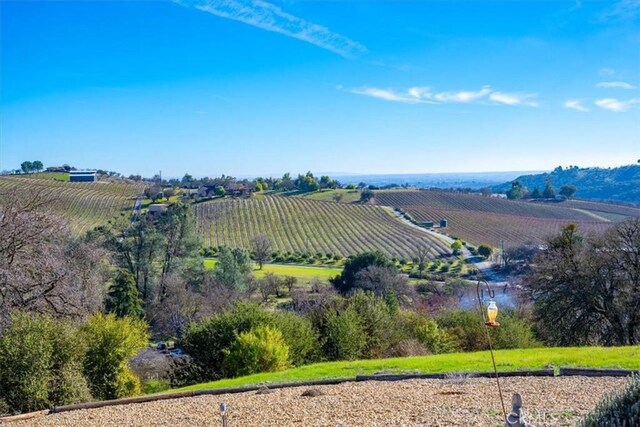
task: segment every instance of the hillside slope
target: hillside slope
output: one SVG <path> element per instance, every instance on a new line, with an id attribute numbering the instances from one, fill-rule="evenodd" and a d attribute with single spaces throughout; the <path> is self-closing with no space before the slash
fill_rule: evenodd
<path id="1" fill-rule="evenodd" d="M 506 246 L 514 246 L 531 242 L 539 244 L 548 236 L 557 232 L 567 223 L 576 223 L 582 232 L 602 231 L 615 222 L 632 216 L 640 217 L 640 209 L 612 204 L 575 200 L 557 203 L 539 203 L 523 201 L 515 201 L 462 193 L 431 190 L 385 190 L 375 192 L 375 204 L 398 208 L 408 213 L 417 221 L 432 221 L 437 224 L 440 219 L 448 219 L 447 234 L 458 237 L 475 245 L 488 244 L 498 247 L 503 240 Z"/>
<path id="2" fill-rule="evenodd" d="M 517 179 L 532 192 L 536 187 L 540 190 L 544 189 L 546 180 L 550 180 L 558 191 L 562 185 L 573 185 L 578 189 L 574 197 L 585 199 L 626 202 L 640 204 L 640 165 L 629 165 L 616 168 L 583 168 L 573 167 L 565 169 L 559 168 L 549 173 L 519 176 Z M 495 191 L 504 192 L 511 188 L 512 183 L 508 182 L 491 188 Z"/>
<path id="3" fill-rule="evenodd" d="M 449 254 L 449 245 L 440 239 L 418 231 L 400 221 L 384 208 L 373 206 L 354 205 L 320 201 L 304 198 L 269 196 L 259 199 L 227 199 L 196 204 L 195 209 L 199 230 L 206 246 L 223 246 L 249 248 L 251 239 L 256 235 L 262 233 L 270 237 L 275 251 L 285 252 L 335 254 L 345 256 L 378 249 L 392 257 L 412 258 L 415 254 L 417 244 L 428 245 L 432 257 Z"/>
<path id="4" fill-rule="evenodd" d="M 142 191 L 142 187 L 138 184 L 104 182 L 86 183 L 74 183 L 38 177 L 36 173 L 36 176 L 0 176 L 0 205 L 3 193 L 13 190 L 38 192 L 40 196 L 47 200 L 47 204 L 53 212 L 58 213 L 66 219 L 74 232 L 80 233 L 99 225 L 106 224 L 108 220 L 122 213 L 128 215 L 132 209 L 137 195 Z"/>

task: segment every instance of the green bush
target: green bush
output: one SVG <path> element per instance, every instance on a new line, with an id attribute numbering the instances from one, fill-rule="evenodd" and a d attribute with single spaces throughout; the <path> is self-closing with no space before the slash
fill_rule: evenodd
<path id="1" fill-rule="evenodd" d="M 620 392 L 607 395 L 596 407 L 579 425 L 582 427 L 598 427 L 602 426 L 613 427 L 635 427 L 640 426 L 640 377 L 636 375 L 630 379 L 626 388 Z"/>
<path id="2" fill-rule="evenodd" d="M 362 323 L 356 310 L 351 306 L 341 311 L 335 310 L 327 310 L 326 315 L 325 355 L 331 360 L 353 360 L 361 358 L 367 345 L 367 340 Z"/>
<path id="3" fill-rule="evenodd" d="M 112 314 L 107 315 L 97 314 L 92 317 L 82 329 L 87 348 L 84 360 L 84 374 L 88 381 L 93 396 L 98 399 L 112 399 L 139 394 L 141 387 L 139 379 L 133 374 L 128 365 L 129 360 L 148 344 L 147 325 L 143 320 L 126 317 L 118 319 Z"/>
<path id="4" fill-rule="evenodd" d="M 453 337 L 462 351 L 474 351 L 488 349 L 488 345 L 483 318 L 477 310 L 469 310 L 451 309 L 441 312 L 436 318 L 438 325 Z M 494 348 L 500 349 L 537 347 L 542 344 L 534 337 L 532 324 L 514 311 L 508 309 L 501 310 L 497 320 L 500 324 L 500 328 L 490 329 L 490 334 Z"/>
<path id="5" fill-rule="evenodd" d="M 479 246 L 477 250 L 477 253 L 485 258 L 487 258 L 492 254 L 493 250 L 491 246 L 484 244 L 483 244 Z"/>
<path id="6" fill-rule="evenodd" d="M 456 351 L 456 340 L 444 330 L 440 329 L 436 321 L 429 319 L 425 319 L 415 330 L 415 334 L 418 341 L 429 351 L 434 354 L 447 353 Z"/>
<path id="7" fill-rule="evenodd" d="M 463 351 L 471 351 L 484 350 L 488 348 L 484 321 L 479 312 L 475 310 L 450 309 L 440 312 L 436 318 L 438 325 L 448 333 L 455 341 L 458 348 Z"/>
<path id="8" fill-rule="evenodd" d="M 354 309 L 357 315 L 364 334 L 365 345 L 363 350 L 362 357 L 367 358 L 376 358 L 383 357 L 387 349 L 399 342 L 402 338 L 391 315 L 390 309 L 383 298 L 377 297 L 372 292 L 359 292 L 348 299 L 348 306 Z"/>
<path id="9" fill-rule="evenodd" d="M 281 332 L 277 329 L 267 325 L 262 325 L 240 334 L 230 348 L 224 350 L 225 356 L 223 370 L 226 377 L 232 377 L 252 374 L 262 372 L 273 372 L 283 370 L 290 366 L 289 357 L 289 348 L 285 343 Z"/>
<path id="10" fill-rule="evenodd" d="M 311 322 L 306 318 L 294 313 L 286 312 L 282 312 L 275 315 L 273 321 L 273 325 L 281 332 L 285 342 L 288 346 L 290 350 L 289 355 L 291 362 L 294 366 L 300 366 L 306 364 L 315 362 L 320 360 L 321 352 L 320 338 L 318 333 L 312 326 Z"/>
<path id="11" fill-rule="evenodd" d="M 76 331 L 70 324 L 44 316 L 32 316 L 25 314 L 16 314 L 0 338 L 0 413 L 8 413 L 27 412 L 49 408 L 55 405 L 69 404 L 90 400 L 91 396 L 86 381 L 82 375 L 82 359 L 84 351 L 82 342 Z"/>
<path id="12" fill-rule="evenodd" d="M 429 353 L 436 354 L 452 352 L 457 350 L 457 340 L 444 330 L 439 327 L 436 321 L 419 313 L 412 311 L 405 311 L 400 313 L 400 319 L 406 338 L 411 339 L 416 339 Z"/>
<path id="13" fill-rule="evenodd" d="M 500 349 L 525 348 L 530 348 L 539 347 L 543 345 L 534 335 L 532 323 L 512 310 L 503 310 L 499 316 L 500 327 L 492 331 L 492 338 L 495 348 Z"/>
<path id="14" fill-rule="evenodd" d="M 174 366 L 172 385 L 182 385 L 197 382 L 220 379 L 223 375 L 223 363 L 225 356 L 224 350 L 229 348 L 234 342 L 237 336 L 259 326 L 269 324 L 271 320 L 270 314 L 255 304 L 237 303 L 232 309 L 202 322 L 197 324 L 190 324 L 179 344 L 192 358 L 192 363 L 184 362 L 179 363 Z"/>

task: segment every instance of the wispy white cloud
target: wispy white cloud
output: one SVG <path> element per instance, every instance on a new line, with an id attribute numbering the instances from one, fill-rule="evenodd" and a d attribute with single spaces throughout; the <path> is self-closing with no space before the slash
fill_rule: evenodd
<path id="1" fill-rule="evenodd" d="M 533 94 L 509 93 L 499 92 L 497 91 L 490 94 L 489 99 L 497 103 L 509 105 L 521 105 L 533 107 L 536 107 L 540 104 L 534 99 L 537 95 Z"/>
<path id="2" fill-rule="evenodd" d="M 482 99 L 491 94 L 491 90 L 489 86 L 486 86 L 477 91 L 468 91 L 446 92 L 438 93 L 434 95 L 434 98 L 439 101 L 443 102 L 464 103 L 468 103 Z"/>
<path id="3" fill-rule="evenodd" d="M 582 105 L 582 103 L 578 100 L 568 100 L 563 103 L 564 108 L 576 110 L 576 111 L 587 112 L 589 111 L 589 109 Z"/>
<path id="4" fill-rule="evenodd" d="M 359 88 L 351 89 L 350 92 L 355 94 L 368 96 L 384 100 L 410 104 L 425 103 L 434 103 L 423 97 L 423 95 L 419 88 L 411 88 L 404 92 L 395 91 L 390 89 L 384 89 L 372 87 L 361 87 Z"/>
<path id="5" fill-rule="evenodd" d="M 640 103 L 640 98 L 633 98 L 625 101 L 614 98 L 603 98 L 595 101 L 595 105 L 601 108 L 615 112 L 625 112 L 634 105 Z"/>
<path id="6" fill-rule="evenodd" d="M 597 87 L 602 88 L 611 88 L 630 89 L 634 89 L 638 88 L 636 86 L 626 82 L 620 81 L 607 81 L 603 82 L 600 82 L 596 84 Z"/>
<path id="7" fill-rule="evenodd" d="M 346 89 L 351 93 L 368 96 L 388 101 L 415 104 L 473 103 L 515 105 L 520 105 L 534 107 L 539 105 L 534 98 L 538 95 L 532 94 L 508 93 L 495 91 L 489 86 L 483 86 L 481 89 L 473 91 L 466 90 L 458 91 L 432 92 L 430 88 L 418 86 L 409 88 L 404 90 L 371 87 L 367 86 L 353 89 Z M 338 89 L 344 89 L 342 86 Z"/>
<path id="8" fill-rule="evenodd" d="M 332 31 L 328 28 L 308 21 L 302 18 L 289 14 L 276 5 L 260 0 L 172 0 L 177 3 L 187 7 L 191 7 L 220 17 L 237 21 L 266 30 L 282 34 L 317 46 L 348 58 L 356 56 L 368 51 L 363 45 L 347 37 Z"/>
<path id="9" fill-rule="evenodd" d="M 607 9 L 602 13 L 601 18 L 603 20 L 617 19 L 618 20 L 631 20 L 635 18 L 640 15 L 640 0 L 620 0 Z"/>

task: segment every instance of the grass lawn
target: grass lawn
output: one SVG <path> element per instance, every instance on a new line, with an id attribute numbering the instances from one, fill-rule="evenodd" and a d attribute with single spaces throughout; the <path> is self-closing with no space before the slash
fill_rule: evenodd
<path id="1" fill-rule="evenodd" d="M 380 373 L 434 373 L 491 371 L 492 366 L 489 352 L 462 353 L 385 359 L 319 363 L 295 368 L 280 372 L 256 374 L 242 377 L 198 384 L 179 389 L 179 391 L 237 387 L 268 383 L 298 382 L 321 379 L 353 377 L 357 375 Z M 584 347 L 499 350 L 495 352 L 497 366 L 499 371 L 512 371 L 526 369 L 542 369 L 549 366 L 558 367 L 578 367 L 640 369 L 640 346 L 630 346 L 626 347 Z"/>
<path id="2" fill-rule="evenodd" d="M 309 283 L 312 279 L 316 277 L 325 282 L 341 273 L 342 269 L 338 268 L 314 266 L 308 266 L 292 264 L 264 264 L 263 269 L 259 270 L 257 264 L 254 268 L 253 272 L 257 278 L 264 277 L 265 274 L 270 273 L 280 276 L 292 276 L 297 278 L 300 284 Z M 217 259 L 208 258 L 204 260 L 205 268 L 214 268 L 217 262 Z"/>

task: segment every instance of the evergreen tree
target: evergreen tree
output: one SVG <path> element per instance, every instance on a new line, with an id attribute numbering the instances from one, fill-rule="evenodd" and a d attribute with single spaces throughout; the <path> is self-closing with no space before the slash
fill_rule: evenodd
<path id="1" fill-rule="evenodd" d="M 544 190 L 543 193 L 544 198 L 555 198 L 556 192 L 550 180 L 546 180 L 546 185 Z"/>
<path id="2" fill-rule="evenodd" d="M 129 317 L 141 318 L 143 314 L 143 302 L 135 283 L 134 276 L 128 271 L 124 269 L 120 269 L 113 283 L 110 287 L 108 293 L 108 297 L 106 301 L 106 309 L 108 313 L 113 313 L 118 317 L 131 316 Z"/>

